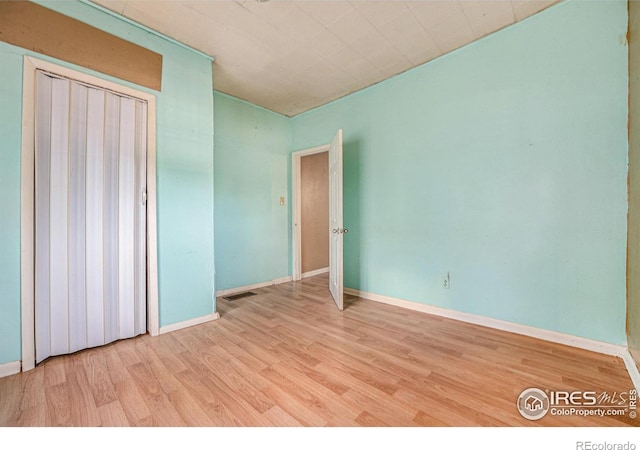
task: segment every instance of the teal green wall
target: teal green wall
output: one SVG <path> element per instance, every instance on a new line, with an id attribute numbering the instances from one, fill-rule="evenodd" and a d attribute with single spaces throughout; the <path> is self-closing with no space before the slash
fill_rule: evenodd
<path id="1" fill-rule="evenodd" d="M 213 98 L 211 86 L 211 63 L 208 59 L 79 2 L 38 2 L 45 6 L 150 49 L 163 55 L 163 72 L 162 93 L 123 83 L 157 95 L 157 205 L 160 327 L 212 313 L 215 309 L 213 229 Z M 0 364 L 20 359 L 20 169 L 22 74 L 23 55 L 28 54 L 95 75 L 101 75 L 0 42 L 0 313 Z"/>
<path id="2" fill-rule="evenodd" d="M 269 281 L 290 275 L 289 257 L 290 247 L 288 176 L 290 169 L 290 144 L 291 128 L 290 119 L 234 98 L 216 91 L 215 97 L 215 233 L 216 289 L 221 290 Z M 285 205 L 281 207 L 279 200 L 281 196 L 285 197 Z"/>
<path id="3" fill-rule="evenodd" d="M 627 139 L 627 4 L 622 1 L 575 1 L 557 5 L 531 18 L 409 72 L 325 106 L 293 118 L 292 150 L 297 150 L 328 143 L 339 127 L 344 129 L 345 226 L 351 230 L 345 238 L 345 286 L 379 294 L 528 325 L 617 344 L 625 344 L 625 291 Z M 441 288 L 441 276 L 451 273 L 451 289 Z"/>
<path id="4" fill-rule="evenodd" d="M 419 68 L 305 114 L 290 119 L 215 92 L 215 242 L 216 282 L 214 286 L 214 214 L 213 105 L 210 62 L 204 58 L 77 2 L 40 2 L 51 8 L 163 54 L 163 90 L 158 94 L 158 232 L 161 326 L 211 313 L 214 309 L 214 291 L 290 276 L 290 151 L 328 143 L 338 128 L 344 128 L 345 190 L 345 224 L 351 231 L 345 238 L 345 286 L 367 291 L 619 344 L 624 344 L 627 139 L 627 94 L 626 1 L 566 2 Z M 22 64 L 23 50 L 0 42 L 0 292 L 0 364 L 20 359 L 20 143 Z M 451 272 L 451 290 L 441 289 L 440 278 Z M 287 197 L 284 208 L 277 203 L 280 196 Z"/>
<path id="5" fill-rule="evenodd" d="M 0 364 L 21 359 L 20 308 L 20 210 L 21 127 L 22 119 L 21 110 L 22 56 L 18 50 L 0 44 Z"/>

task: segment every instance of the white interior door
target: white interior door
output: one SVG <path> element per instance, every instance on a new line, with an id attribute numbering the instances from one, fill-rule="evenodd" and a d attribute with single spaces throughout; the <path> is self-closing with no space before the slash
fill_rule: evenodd
<path id="1" fill-rule="evenodd" d="M 146 207 L 144 195 L 146 187 L 146 141 L 147 105 L 143 101 L 42 72 L 37 72 L 35 174 L 35 325 L 36 363 L 50 356 L 64 354 L 134 336 L 146 332 Z"/>
<path id="2" fill-rule="evenodd" d="M 329 150 L 329 213 L 330 253 L 329 257 L 330 261 L 330 268 L 329 277 L 331 294 L 339 310 L 343 310 L 343 236 L 348 230 L 343 229 L 343 171 L 342 148 L 342 130 L 340 129 L 332 141 Z"/>

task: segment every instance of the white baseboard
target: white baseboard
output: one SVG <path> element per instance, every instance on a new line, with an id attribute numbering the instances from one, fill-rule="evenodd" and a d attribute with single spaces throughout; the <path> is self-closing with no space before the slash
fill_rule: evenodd
<path id="1" fill-rule="evenodd" d="M 0 364 L 0 378 L 10 376 L 21 372 L 21 361 L 13 361 L 15 362 L 3 363 L 5 364 Z"/>
<path id="2" fill-rule="evenodd" d="M 306 272 L 301 275 L 303 279 L 306 278 L 315 276 L 329 272 L 329 267 L 324 267 L 326 268 L 322 268 L 311 271 Z"/>
<path id="3" fill-rule="evenodd" d="M 222 290 L 216 292 L 216 297 L 222 297 L 252 290 L 275 285 L 284 283 L 292 281 L 292 276 L 285 277 L 274 279 L 270 281 L 255 284 Z"/>
<path id="4" fill-rule="evenodd" d="M 189 327 L 201 324 L 215 320 L 220 318 L 219 312 L 215 312 L 215 313 L 200 317 L 168 325 L 160 328 L 159 330 L 159 334 L 163 334 Z"/>
<path id="5" fill-rule="evenodd" d="M 285 276 L 287 277 L 283 277 L 272 280 L 272 285 L 276 285 L 285 283 L 290 282 L 293 280 L 292 276 Z"/>
<path id="6" fill-rule="evenodd" d="M 634 385 L 636 390 L 640 393 L 640 372 L 632 356 L 629 351 L 625 351 L 625 352 L 622 358 L 626 366 L 627 370 Z"/>
<path id="7" fill-rule="evenodd" d="M 487 317 L 408 301 L 357 290 L 345 287 L 344 292 L 365 299 L 396 306 L 416 311 L 488 327 L 570 346 L 622 358 L 628 353 L 626 347 L 548 330 Z"/>

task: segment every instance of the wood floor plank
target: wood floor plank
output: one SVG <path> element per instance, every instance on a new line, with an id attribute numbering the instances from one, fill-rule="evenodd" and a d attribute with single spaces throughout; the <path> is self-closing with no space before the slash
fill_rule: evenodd
<path id="1" fill-rule="evenodd" d="M 198 333 L 188 329 L 183 329 L 174 332 L 174 337 L 186 350 L 195 353 L 199 353 L 200 349 L 207 348 L 207 342 L 198 336 Z"/>
<path id="2" fill-rule="evenodd" d="M 278 357 L 272 352 L 270 347 L 265 340 L 261 340 L 262 336 L 260 333 L 255 333 L 242 332 L 238 333 L 228 333 L 226 336 L 228 340 L 232 342 L 238 347 L 265 366 L 279 362 Z"/>
<path id="3" fill-rule="evenodd" d="M 305 377 L 337 395 L 341 395 L 348 391 L 349 387 L 340 381 L 338 377 L 333 376 L 333 374 L 320 372 L 311 367 L 301 364 L 296 361 L 292 362 L 287 362 L 286 367 L 292 370 L 296 370 Z"/>
<path id="4" fill-rule="evenodd" d="M 0 378 L 0 426 L 16 426 L 21 414 L 21 408 L 23 393 L 26 389 L 26 384 L 27 380 L 24 373 L 8 377 Z M 43 393 L 42 387 L 40 389 Z"/>
<path id="5" fill-rule="evenodd" d="M 268 366 L 268 363 L 255 356 L 251 352 L 229 339 L 221 335 L 218 339 L 219 347 L 229 354 L 235 359 L 240 362 L 246 367 L 254 372 L 258 372 Z M 267 360 L 274 362 L 277 360 L 271 353 L 267 353 Z M 249 344 L 246 340 L 244 343 Z"/>
<path id="6" fill-rule="evenodd" d="M 325 373 L 331 373 L 336 376 L 345 384 L 349 386 L 349 390 L 341 396 L 349 404 L 353 407 L 365 410 L 392 425 L 397 425 L 401 423 L 405 423 L 409 424 L 417 411 L 408 404 L 402 404 L 395 400 L 393 396 L 389 394 L 374 388 L 366 382 L 355 377 L 332 362 L 328 361 L 318 365 L 316 369 Z"/>
<path id="7" fill-rule="evenodd" d="M 300 427 L 302 424 L 296 420 L 283 410 L 277 405 L 274 405 L 273 407 L 263 413 L 263 416 L 271 422 L 272 426 L 277 427 Z"/>
<path id="8" fill-rule="evenodd" d="M 136 340 L 144 339 L 144 337 L 139 337 L 118 341 L 112 344 L 116 350 L 121 361 L 124 366 L 127 367 L 141 362 L 140 356 L 138 352 L 135 344 Z"/>
<path id="9" fill-rule="evenodd" d="M 200 375 L 205 376 L 210 370 L 216 370 L 216 378 L 220 380 L 226 387 L 229 391 L 233 392 L 254 408 L 257 412 L 261 413 L 273 406 L 273 402 L 262 393 L 259 388 L 261 381 L 256 381 L 261 377 L 258 375 L 254 375 L 254 384 L 243 375 L 231 362 L 225 361 L 220 357 L 216 349 L 210 349 L 203 352 L 197 357 L 189 352 L 181 354 L 186 360 L 192 361 L 191 367 L 197 371 L 198 369 L 197 361 L 204 362 L 204 373 L 201 369 Z"/>
<path id="10" fill-rule="evenodd" d="M 104 427 L 127 427 L 131 425 L 129 422 L 123 409 L 119 402 L 115 401 L 104 405 L 98 408 L 98 412 L 100 416 L 101 420 L 101 425 Z"/>
<path id="11" fill-rule="evenodd" d="M 176 389 L 168 394 L 169 400 L 176 410 L 187 426 L 204 427 L 214 426 L 215 424 L 205 411 L 191 395 L 186 390 Z"/>
<path id="12" fill-rule="evenodd" d="M 287 364 L 283 363 L 264 370 L 265 376 L 273 382 L 294 395 L 301 403 L 306 405 L 317 414 L 329 422 L 335 417 L 343 417 L 349 419 L 357 417 L 360 411 L 359 408 L 355 408 L 347 402 L 339 395 L 328 389 L 323 385 L 317 383 L 312 379 L 306 377 L 303 372 L 299 371 Z"/>
<path id="13" fill-rule="evenodd" d="M 209 387 L 203 383 L 201 379 L 192 372 L 188 370 L 180 372 L 177 377 L 184 387 L 200 405 L 212 421 L 213 426 L 226 426 L 224 427 L 238 426 L 242 424 Z"/>
<path id="14" fill-rule="evenodd" d="M 329 345 L 324 346 L 316 344 L 310 347 L 310 351 L 322 358 L 323 363 L 340 369 L 348 373 L 353 377 L 367 384 L 371 387 L 391 395 L 397 390 L 396 384 L 400 378 L 398 376 L 365 363 L 352 356 L 342 352 L 335 348 Z"/>
<path id="15" fill-rule="evenodd" d="M 299 401 L 294 395 L 274 384 L 264 389 L 263 392 L 277 404 L 282 409 L 288 414 L 304 426 L 311 427 L 318 427 L 327 425 L 327 420 L 319 416 L 313 411 Z"/>
<path id="16" fill-rule="evenodd" d="M 61 356 L 57 358 L 50 358 L 44 361 L 42 364 L 44 367 L 44 376 L 45 386 L 53 386 L 62 383 L 66 381 L 64 360 L 65 356 Z"/>
<path id="17" fill-rule="evenodd" d="M 164 406 L 152 411 L 152 422 L 146 426 L 154 427 L 184 427 L 188 425 L 186 423 L 171 403 L 167 402 Z"/>
<path id="18" fill-rule="evenodd" d="M 109 374 L 107 359 L 108 351 L 102 351 L 102 349 L 89 349 L 81 355 L 84 363 L 85 372 L 91 389 L 96 407 L 100 407 L 116 400 L 116 395 L 113 388 L 113 383 Z"/>
<path id="19" fill-rule="evenodd" d="M 70 426 L 74 424 L 73 419 L 73 414 L 71 402 L 71 394 L 67 383 L 58 383 L 54 385 L 45 387 L 45 393 L 47 400 L 46 422 L 47 426 Z M 76 422 L 79 426 L 81 423 L 81 418 L 76 418 Z"/>
<path id="20" fill-rule="evenodd" d="M 160 361 L 165 367 L 168 372 L 175 375 L 179 373 L 188 369 L 186 365 L 177 357 L 178 353 L 173 353 L 165 348 L 161 346 L 158 348 L 154 348 L 150 350 L 155 353 L 155 354 Z"/>
<path id="21" fill-rule="evenodd" d="M 43 427 L 47 426 L 46 413 L 46 404 L 40 404 L 28 407 L 20 411 L 20 415 L 13 426 L 22 427 Z"/>
<path id="22" fill-rule="evenodd" d="M 270 422 L 252 406 L 248 403 L 234 391 L 230 391 L 228 386 L 219 378 L 216 375 L 212 374 L 201 379 L 202 383 L 211 390 L 225 407 L 233 416 L 237 420 L 237 424 L 244 426 L 256 427 L 271 426 Z"/>
<path id="23" fill-rule="evenodd" d="M 90 388 L 90 384 L 83 366 L 79 365 L 73 373 L 67 374 L 67 381 L 71 397 L 71 406 L 74 416 L 74 425 L 76 421 L 75 416 L 79 417 L 80 421 L 78 425 L 83 426 L 95 427 L 101 425 L 101 419 L 95 403 L 93 394 Z"/>
<path id="24" fill-rule="evenodd" d="M 432 414 L 423 411 L 419 411 L 416 415 L 412 421 L 417 425 L 425 427 L 448 427 L 455 426 L 459 427 L 464 425 L 458 420 L 449 420 L 448 414 L 441 417 L 436 412 Z"/>
<path id="25" fill-rule="evenodd" d="M 401 383 L 401 386 L 394 395 L 394 397 L 413 405 L 420 411 L 439 412 L 438 416 L 445 415 L 454 419 L 453 422 L 475 426 L 481 425 L 494 426 L 521 426 L 523 421 L 522 417 L 515 417 L 513 413 L 515 408 L 513 401 L 508 405 L 495 406 L 496 400 L 486 395 L 483 400 L 478 396 L 473 396 L 457 391 L 452 391 L 440 385 L 433 385 L 417 387 L 411 384 Z M 476 391 L 481 392 L 481 387 Z"/>
<path id="26" fill-rule="evenodd" d="M 137 388 L 150 411 L 153 413 L 158 410 L 167 408 L 170 403 L 165 392 L 162 387 L 161 382 L 155 376 L 150 366 L 144 362 L 139 362 L 132 365 L 127 368 L 128 372 L 135 383 Z"/>
<path id="27" fill-rule="evenodd" d="M 105 362 L 109 378 L 114 385 L 130 378 L 126 370 L 126 368 L 116 348 L 117 344 L 112 344 L 105 347 L 99 351 L 104 351 Z M 95 351 L 93 349 L 89 351 Z"/>
<path id="28" fill-rule="evenodd" d="M 144 426 L 151 422 L 152 413 L 144 400 L 135 383 L 131 377 L 128 376 L 115 385 L 115 390 L 116 396 L 126 416 L 129 423 L 135 426 Z"/>
<path id="29" fill-rule="evenodd" d="M 365 388 L 355 388 L 346 392 L 342 397 L 353 405 L 361 408 L 369 414 L 378 418 L 390 426 L 411 426 L 413 418 L 418 411 L 413 408 L 409 407 L 408 403 L 402 404 L 396 399 L 386 394 L 382 394 L 368 392 Z"/>
<path id="30" fill-rule="evenodd" d="M 219 364 L 222 360 L 226 366 L 226 370 L 237 374 L 241 377 L 242 381 L 237 387 L 237 389 L 246 389 L 246 384 L 250 385 L 249 391 L 259 390 L 267 386 L 268 382 L 264 378 L 259 375 L 259 372 L 244 364 L 244 358 L 238 358 L 232 353 L 228 351 L 226 347 L 218 346 L 199 356 L 207 363 L 207 367 L 211 370 L 219 368 Z"/>
<path id="31" fill-rule="evenodd" d="M 153 374 L 153 376 L 159 383 L 164 393 L 169 393 L 178 388 L 178 383 L 174 377 L 174 373 L 166 366 L 154 352 L 145 347 L 141 354 L 141 360 L 146 363 Z"/>
<path id="32" fill-rule="evenodd" d="M 568 426 L 601 427 L 640 426 L 640 421 L 627 416 L 547 416 L 537 421 L 528 421 L 517 412 L 516 401 L 522 390 L 531 387 L 549 390 L 592 390 L 598 392 L 622 392 L 634 389 L 622 359 L 524 336 L 346 296 L 344 312 L 338 311 L 327 289 L 327 274 L 255 290 L 258 295 L 231 302 L 224 299 L 216 299 L 221 319 L 155 337 L 144 335 L 64 356 L 49 358 L 31 371 L 0 379 L 0 426 L 41 426 L 248 427 L 345 426 L 354 427 L 419 426 L 479 426 L 524 427 Z"/>
<path id="33" fill-rule="evenodd" d="M 379 419 L 368 412 L 364 410 L 355 420 L 358 424 L 362 426 L 375 427 L 387 427 L 390 425 L 385 422 Z"/>
<path id="34" fill-rule="evenodd" d="M 334 415 L 330 410 L 327 404 L 318 396 L 303 387 L 299 380 L 293 381 L 280 371 L 276 370 L 276 366 L 272 366 L 261 371 L 262 375 L 273 383 L 273 385 L 278 387 L 282 390 L 286 392 L 307 410 L 322 418 L 326 422 L 332 419 Z"/>

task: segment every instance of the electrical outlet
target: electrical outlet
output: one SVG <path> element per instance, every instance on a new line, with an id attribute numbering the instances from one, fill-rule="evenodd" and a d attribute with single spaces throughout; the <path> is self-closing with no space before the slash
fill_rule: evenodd
<path id="1" fill-rule="evenodd" d="M 445 289 L 450 289 L 450 275 L 448 271 L 447 273 L 442 279 L 442 287 Z"/>

